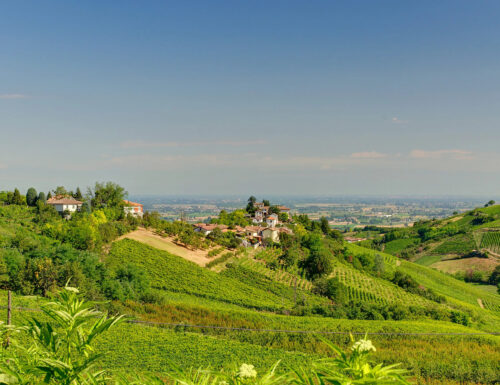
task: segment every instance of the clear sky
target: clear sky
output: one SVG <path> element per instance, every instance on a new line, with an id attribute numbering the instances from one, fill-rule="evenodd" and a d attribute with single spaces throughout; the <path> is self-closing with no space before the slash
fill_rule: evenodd
<path id="1" fill-rule="evenodd" d="M 0 190 L 32 186 L 44 190 L 60 185 L 72 188 L 109 180 L 122 184 L 131 194 L 349 194 L 500 195 L 500 1 L 313 1 L 271 0 L 255 1 L 0 1 Z"/>

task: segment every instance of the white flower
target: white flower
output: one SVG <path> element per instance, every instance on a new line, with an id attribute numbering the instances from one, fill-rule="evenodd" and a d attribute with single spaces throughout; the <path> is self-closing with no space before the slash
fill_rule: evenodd
<path id="1" fill-rule="evenodd" d="M 242 378 L 255 378 L 257 375 L 257 373 L 253 365 L 247 364 L 242 364 L 239 369 L 238 376 Z"/>
<path id="2" fill-rule="evenodd" d="M 372 343 L 371 340 L 361 339 L 354 343 L 354 344 L 351 348 L 351 350 L 361 352 L 376 351 L 376 349 Z"/>

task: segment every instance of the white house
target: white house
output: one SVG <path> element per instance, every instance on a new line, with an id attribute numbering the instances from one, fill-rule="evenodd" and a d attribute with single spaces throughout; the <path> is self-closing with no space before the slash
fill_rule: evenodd
<path id="1" fill-rule="evenodd" d="M 143 206 L 142 204 L 125 200 L 124 201 L 124 211 L 125 215 L 129 215 L 142 218 L 144 213 Z"/>
<path id="2" fill-rule="evenodd" d="M 270 214 L 266 219 L 266 223 L 268 227 L 275 228 L 278 223 L 278 216 L 275 214 Z"/>
<path id="3" fill-rule="evenodd" d="M 46 204 L 53 206 L 58 212 L 62 214 L 66 212 L 72 213 L 76 211 L 80 211 L 83 204 L 83 202 L 79 201 L 74 198 L 70 196 L 61 196 L 59 195 L 54 197 L 50 198 L 46 201 Z"/>
<path id="4" fill-rule="evenodd" d="M 273 242 L 279 242 L 279 229 L 275 228 L 267 228 L 262 231 L 262 236 L 264 240 L 268 240 L 269 239 Z"/>

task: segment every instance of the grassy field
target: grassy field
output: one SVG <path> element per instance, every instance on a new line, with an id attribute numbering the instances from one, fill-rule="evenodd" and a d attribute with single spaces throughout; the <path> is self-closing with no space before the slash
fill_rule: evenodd
<path id="1" fill-rule="evenodd" d="M 425 255 L 421 257 L 420 257 L 413 262 L 424 266 L 429 266 L 433 264 L 434 263 L 441 261 L 442 257 L 443 256 L 429 255 Z"/>
<path id="2" fill-rule="evenodd" d="M 252 329 L 303 330 L 314 332 L 355 333 L 368 333 L 377 348 L 376 360 L 385 363 L 402 362 L 403 366 L 411 370 L 417 383 L 450 384 L 494 383 L 499 365 L 500 345 L 499 337 L 484 335 L 424 335 L 428 333 L 478 333 L 475 329 L 445 322 L 429 321 L 371 321 L 341 320 L 317 317 L 297 317 L 265 313 L 221 303 L 218 310 L 211 306 L 188 305 L 185 296 L 174 302 L 169 302 L 161 306 L 130 303 L 120 306 L 123 313 L 134 315 L 149 321 L 173 323 L 196 324 Z M 226 367 L 232 364 L 251 363 L 261 372 L 280 359 L 282 367 L 289 366 L 295 367 L 313 357 L 328 354 L 328 349 L 314 334 L 265 332 L 203 328 L 193 329 L 182 327 L 161 327 L 126 323 L 113 330 L 98 341 L 98 349 L 106 353 L 103 358 L 103 366 L 128 373 L 134 367 L 134 372 L 161 374 L 173 365 L 184 368 L 210 365 L 214 368 Z M 36 308 L 45 300 L 34 297 L 14 296 L 14 305 Z M 326 334 L 325 337 L 344 348 L 349 346 L 349 334 Z M 38 313 L 14 311 L 14 322 L 20 324 Z M 0 296 L 0 305 L 5 306 L 6 296 L 4 291 Z"/>

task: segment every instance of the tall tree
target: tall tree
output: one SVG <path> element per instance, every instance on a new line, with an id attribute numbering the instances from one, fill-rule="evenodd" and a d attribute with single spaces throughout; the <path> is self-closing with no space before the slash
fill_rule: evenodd
<path id="1" fill-rule="evenodd" d="M 90 190 L 90 195 L 92 196 L 91 201 L 93 208 L 112 207 L 117 207 L 122 204 L 123 201 L 127 194 L 124 188 L 115 183 L 111 182 L 101 183 L 97 182 L 95 185 L 94 190 Z"/>
<path id="2" fill-rule="evenodd" d="M 77 187 L 76 191 L 73 195 L 74 198 L 78 200 L 82 200 L 83 198 L 83 196 L 79 187 Z"/>
<path id="3" fill-rule="evenodd" d="M 24 203 L 23 199 L 18 189 L 16 188 L 15 188 L 12 200 L 12 204 L 19 205 L 23 205 Z"/>
<path id="4" fill-rule="evenodd" d="M 255 196 L 254 197 L 253 195 L 248 198 L 248 203 L 246 209 L 247 212 L 252 214 L 253 213 L 255 212 L 255 208 L 254 206 L 257 200 Z"/>
<path id="5" fill-rule="evenodd" d="M 37 192 L 34 187 L 30 187 L 27 191 L 26 196 L 26 201 L 27 205 L 33 207 L 36 205 L 37 197 Z"/>
<path id="6" fill-rule="evenodd" d="M 46 203 L 46 197 L 44 192 L 40 192 L 38 196 L 37 201 L 44 203 Z"/>
<path id="7" fill-rule="evenodd" d="M 263 206 L 271 206 L 270 201 L 265 199 L 261 202 L 265 205 Z"/>
<path id="8" fill-rule="evenodd" d="M 320 222 L 321 230 L 323 233 L 323 234 L 327 235 L 330 233 L 331 229 L 327 218 L 323 216 L 323 217 L 320 218 Z"/>
<path id="9" fill-rule="evenodd" d="M 68 195 L 68 191 L 66 190 L 64 186 L 58 186 L 53 192 L 55 196 L 62 195 Z"/>
<path id="10" fill-rule="evenodd" d="M 46 198 L 48 200 L 52 198 L 52 195 L 50 191 L 49 191 Z"/>

